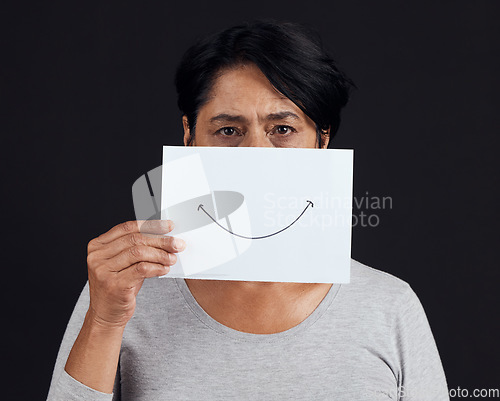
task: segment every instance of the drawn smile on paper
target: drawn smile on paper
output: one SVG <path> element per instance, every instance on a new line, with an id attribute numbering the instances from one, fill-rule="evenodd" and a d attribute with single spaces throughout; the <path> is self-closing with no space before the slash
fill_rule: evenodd
<path id="1" fill-rule="evenodd" d="M 309 207 L 309 206 L 314 207 L 314 205 L 312 201 L 308 200 L 306 201 L 307 205 L 302 212 L 294 221 L 287 226 L 280 230 L 271 234 L 260 236 L 252 237 L 240 235 L 233 232 L 227 229 L 220 224 L 203 208 L 203 204 L 199 204 L 198 209 L 197 208 L 198 212 L 200 209 L 215 223 L 220 227 L 231 234 L 245 239 L 261 239 L 270 237 L 282 232 L 290 227 L 296 222 L 297 222 Z"/>

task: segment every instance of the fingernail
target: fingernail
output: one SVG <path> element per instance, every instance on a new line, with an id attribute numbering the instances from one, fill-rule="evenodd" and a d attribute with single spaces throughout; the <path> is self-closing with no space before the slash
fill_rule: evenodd
<path id="1" fill-rule="evenodd" d="M 173 223 L 171 221 L 167 220 L 161 220 L 160 222 L 160 226 L 161 228 L 166 230 L 170 230 L 170 229 L 173 225 Z"/>
<path id="2" fill-rule="evenodd" d="M 185 241 L 179 238 L 175 238 L 173 244 L 173 245 L 176 250 L 180 250 L 184 249 L 186 244 Z"/>

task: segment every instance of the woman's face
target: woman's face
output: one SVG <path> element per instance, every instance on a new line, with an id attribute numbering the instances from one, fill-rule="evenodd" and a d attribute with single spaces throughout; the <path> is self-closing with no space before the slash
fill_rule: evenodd
<path id="1" fill-rule="evenodd" d="M 218 146 L 267 147 L 318 148 L 316 129 L 314 122 L 301 111 L 293 102 L 276 91 L 262 72 L 253 63 L 226 70 L 216 81 L 209 95 L 209 99 L 201 108 L 198 113 L 194 139 L 192 144 L 196 146 Z M 184 145 L 189 144 L 190 132 L 185 115 L 183 119 L 184 131 Z M 324 135 L 324 149 L 328 144 L 328 135 Z"/>

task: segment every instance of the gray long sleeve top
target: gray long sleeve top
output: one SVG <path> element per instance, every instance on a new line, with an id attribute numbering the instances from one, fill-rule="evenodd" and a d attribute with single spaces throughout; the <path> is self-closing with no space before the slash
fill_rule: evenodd
<path id="1" fill-rule="evenodd" d="M 271 334 L 244 333 L 224 326 L 209 316 L 196 301 L 182 278 L 147 279 L 138 295 L 135 314 L 126 327 L 123 338 L 117 375 L 113 394 L 106 394 L 87 387 L 66 373 L 64 367 L 69 353 L 82 325 L 89 303 L 88 282 L 84 287 L 65 332 L 56 361 L 47 401 L 64 400 L 106 401 L 129 400 L 287 400 L 386 401 L 390 400 L 411 401 L 449 401 L 446 379 L 437 348 L 423 308 L 417 296 L 407 283 L 391 275 L 351 260 L 351 283 L 333 285 L 318 307 L 300 324 L 283 332 Z"/>

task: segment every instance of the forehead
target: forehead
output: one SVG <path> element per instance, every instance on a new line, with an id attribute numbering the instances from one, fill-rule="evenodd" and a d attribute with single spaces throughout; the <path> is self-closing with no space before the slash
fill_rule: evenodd
<path id="1" fill-rule="evenodd" d="M 218 75 L 209 93 L 207 102 L 200 109 L 198 117 L 208 117 L 212 114 L 216 114 L 222 112 L 230 112 L 245 115 L 267 113 L 273 113 L 286 110 L 292 111 L 302 118 L 308 119 L 298 106 L 285 96 L 277 91 L 271 84 L 267 78 L 257 66 L 253 64 L 246 64 L 224 70 Z"/>

